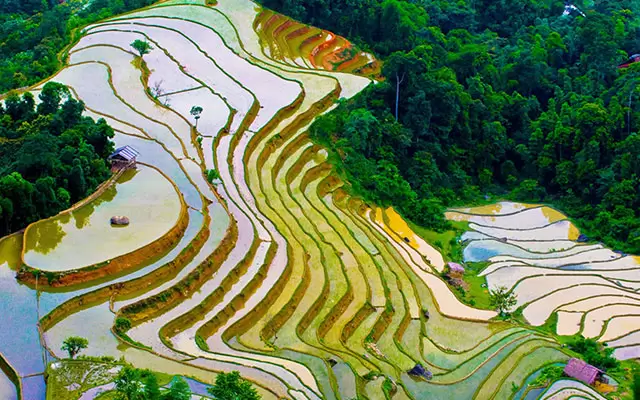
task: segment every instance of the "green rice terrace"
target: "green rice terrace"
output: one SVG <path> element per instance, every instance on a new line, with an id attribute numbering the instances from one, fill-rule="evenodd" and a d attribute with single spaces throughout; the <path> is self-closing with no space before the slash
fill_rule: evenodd
<path id="1" fill-rule="evenodd" d="M 630 376 L 640 352 L 640 259 L 586 239 L 566 216 L 550 206 L 507 202 L 472 208 L 450 208 L 446 215 L 456 229 L 439 234 L 412 224 L 393 208 L 370 203 L 356 196 L 333 166 L 330 153 L 308 135 L 314 119 L 371 86 L 379 85 L 382 63 L 341 36 L 296 21 L 247 0 L 169 0 L 86 26 L 63 52 L 64 67 L 47 80 L 20 91 L 33 93 L 36 104 L 49 81 L 67 86 L 69 97 L 84 102 L 84 116 L 105 120 L 114 130 L 115 154 L 133 150 L 135 167 L 118 169 L 93 195 L 57 215 L 33 223 L 0 240 L 0 367 L 0 399 L 115 399 L 118 379 L 129 366 L 153 371 L 163 388 L 184 376 L 195 398 L 216 398 L 207 391 L 221 374 L 236 371 L 255 388 L 261 399 L 434 399 L 632 399 Z M 571 358 L 586 358 L 574 342 L 580 336 L 619 365 L 602 381 L 586 383 L 561 371 Z M 72 336 L 89 341 L 76 360 L 68 359 L 65 342 Z M 500 310 L 491 297 L 502 289 L 511 301 Z"/>

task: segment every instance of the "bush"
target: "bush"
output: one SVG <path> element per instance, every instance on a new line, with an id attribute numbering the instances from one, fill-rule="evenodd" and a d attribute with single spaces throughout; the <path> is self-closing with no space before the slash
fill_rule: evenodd
<path id="1" fill-rule="evenodd" d="M 115 320 L 115 324 L 114 324 L 116 332 L 121 333 L 128 331 L 132 326 L 131 322 L 128 318 L 124 317 L 119 317 Z"/>
<path id="2" fill-rule="evenodd" d="M 534 380 L 530 384 L 530 386 L 535 387 L 540 386 L 544 386 L 562 377 L 564 368 L 561 366 L 550 366 L 543 369 L 540 375 Z"/>
<path id="3" fill-rule="evenodd" d="M 614 369 L 619 366 L 618 360 L 612 357 L 613 349 L 607 348 L 593 339 L 587 339 L 581 336 L 580 335 L 577 339 L 569 344 L 569 348 L 582 356 L 586 362 L 602 370 Z"/>

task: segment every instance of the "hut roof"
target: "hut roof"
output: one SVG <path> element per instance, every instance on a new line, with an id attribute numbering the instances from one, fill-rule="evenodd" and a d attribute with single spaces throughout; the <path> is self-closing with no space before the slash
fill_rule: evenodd
<path id="1" fill-rule="evenodd" d="M 464 273 L 465 271 L 464 267 L 461 264 L 453 262 L 449 262 L 448 265 L 449 269 L 453 272 L 457 272 Z"/>
<path id="2" fill-rule="evenodd" d="M 568 376 L 581 381 L 587 384 L 592 385 L 595 381 L 598 375 L 604 372 L 580 359 L 573 358 L 569 360 L 563 372 Z"/>
<path id="3" fill-rule="evenodd" d="M 110 159 L 117 158 L 115 157 L 121 158 L 127 161 L 130 161 L 136 158 L 139 154 L 139 152 L 133 148 L 127 145 L 119 148 L 114 151 L 109 157 L 109 159 Z"/>

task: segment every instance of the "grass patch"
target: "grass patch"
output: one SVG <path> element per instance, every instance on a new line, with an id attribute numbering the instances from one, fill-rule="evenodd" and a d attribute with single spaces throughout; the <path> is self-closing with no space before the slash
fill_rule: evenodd
<path id="1" fill-rule="evenodd" d="M 201 335 L 197 334 L 195 337 L 196 345 L 197 343 L 198 347 L 206 351 L 210 351 L 208 344 L 206 342 Z"/>
<path id="2" fill-rule="evenodd" d="M 479 276 L 479 273 L 489 264 L 485 261 L 480 263 L 469 263 L 465 264 L 465 271 L 463 275 L 456 274 L 452 275 L 448 273 L 448 267 L 441 275 L 447 284 L 456 297 L 463 303 L 475 308 L 489 310 L 493 310 L 496 308 L 490 304 L 490 295 L 485 276 Z M 459 283 L 461 276 L 463 283 Z"/>
<path id="3" fill-rule="evenodd" d="M 111 369 L 117 365 L 124 365 L 120 362 L 98 362 L 91 360 L 62 360 L 55 363 L 55 369 L 50 366 L 47 370 L 47 400 L 70 400 L 79 398 L 80 394 L 90 389 L 113 381 L 116 375 Z"/>
<path id="4" fill-rule="evenodd" d="M 489 264 L 483 261 L 482 263 L 469 263 L 465 264 L 465 272 L 463 278 L 468 285 L 468 290 L 461 294 L 460 299 L 465 303 L 471 306 L 478 308 L 490 310 L 495 309 L 490 303 L 489 289 L 487 287 L 487 282 L 485 276 L 479 276 L 480 272 Z"/>
<path id="5" fill-rule="evenodd" d="M 134 340 L 125 333 L 121 332 L 122 333 L 118 333 L 118 335 L 121 339 L 130 344 L 136 347 L 143 348 L 143 349 L 152 350 L 152 348 L 148 346 Z"/>
<path id="6" fill-rule="evenodd" d="M 419 236 L 428 243 L 436 248 L 442 254 L 445 261 L 461 262 L 463 258 L 462 253 L 463 247 L 459 242 L 459 238 L 468 228 L 468 222 L 450 221 L 453 229 L 442 232 L 438 232 L 419 226 L 407 219 L 405 219 L 410 228 Z"/>

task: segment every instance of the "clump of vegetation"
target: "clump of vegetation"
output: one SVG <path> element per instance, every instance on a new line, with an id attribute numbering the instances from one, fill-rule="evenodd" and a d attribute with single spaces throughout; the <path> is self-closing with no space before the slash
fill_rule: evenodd
<path id="1" fill-rule="evenodd" d="M 196 123 L 195 124 L 195 128 L 197 129 L 199 119 L 201 118 L 201 115 L 203 111 L 203 108 L 200 106 L 196 106 L 198 105 L 191 107 L 190 113 L 194 118 Z"/>
<path id="2" fill-rule="evenodd" d="M 87 348 L 89 343 L 87 339 L 82 337 L 72 336 L 67 338 L 63 341 L 63 345 L 61 346 L 61 350 L 68 352 L 70 358 L 72 359 L 82 351 L 82 350 Z"/>
<path id="3" fill-rule="evenodd" d="M 533 387 L 545 386 L 554 381 L 562 377 L 564 369 L 562 366 L 550 366 L 543 369 L 540 375 L 529 384 Z"/>
<path id="4" fill-rule="evenodd" d="M 617 66 L 638 50 L 640 1 L 602 0 L 585 9 L 586 17 L 562 16 L 562 1 L 445 0 L 369 0 L 354 8 L 350 1 L 261 0 L 266 7 L 285 12 L 292 17 L 352 38 L 360 47 L 374 50 L 383 60 L 384 80 L 314 121 L 309 132 L 314 140 L 328 146 L 338 170 L 344 172 L 355 193 L 382 206 L 393 205 L 414 222 L 441 232 L 449 226 L 442 216 L 445 206 L 483 202 L 486 196 L 558 204 L 587 234 L 621 250 L 640 254 L 640 193 L 636 190 L 640 173 L 640 107 L 638 86 L 639 63 L 618 70 Z"/>
<path id="5" fill-rule="evenodd" d="M 392 398 L 397 389 L 396 386 L 392 380 L 386 377 L 383 383 L 382 384 L 382 388 L 386 398 Z"/>
<path id="6" fill-rule="evenodd" d="M 175 377 L 168 389 L 160 388 L 157 377 L 152 371 L 137 369 L 127 366 L 121 370 L 118 376 L 115 380 L 115 390 L 120 400 L 187 400 L 191 399 L 191 390 L 185 380 L 180 377 Z"/>
<path id="7" fill-rule="evenodd" d="M 153 48 L 150 43 L 146 40 L 144 40 L 136 39 L 135 41 L 130 44 L 139 54 L 140 58 L 141 57 L 149 53 L 154 49 Z"/>
<path id="8" fill-rule="evenodd" d="M 216 170 L 218 169 L 210 169 L 206 171 L 207 180 L 209 183 L 213 183 L 215 181 L 220 179 L 220 176 L 218 171 Z"/>
<path id="9" fill-rule="evenodd" d="M 493 290 L 490 290 L 489 295 L 490 304 L 494 307 L 495 310 L 499 312 L 500 316 L 509 316 L 511 308 L 517 304 L 517 296 L 515 292 L 511 291 L 511 293 L 505 286 L 501 286 Z"/>
<path id="10" fill-rule="evenodd" d="M 74 29 L 117 14 L 136 9 L 152 4 L 156 0 L 135 0 L 117 1 L 103 0 L 81 1 L 59 1 L 22 0 L 18 1 L 0 1 L 0 94 L 11 89 L 28 86 L 44 79 L 56 72 L 60 67 L 60 59 L 57 54 L 75 38 Z"/>
<path id="11" fill-rule="evenodd" d="M 94 356 L 80 355 L 75 359 L 79 360 L 96 362 L 107 363 L 115 363 L 116 359 L 112 356 Z"/>
<path id="12" fill-rule="evenodd" d="M 251 383 L 241 378 L 239 373 L 236 371 L 229 373 L 222 373 L 218 375 L 214 386 L 208 389 L 208 392 L 218 400 L 234 400 L 238 399 L 249 400 L 257 400 L 261 399 L 257 392 Z"/>
<path id="13" fill-rule="evenodd" d="M 131 322 L 128 318 L 124 317 L 119 317 L 115 319 L 114 325 L 115 331 L 118 333 L 123 333 L 128 331 L 132 326 Z"/>
<path id="14" fill-rule="evenodd" d="M 8 96 L 0 110 L 0 236 L 16 231 L 37 220 L 54 215 L 84 198 L 111 175 L 106 159 L 114 149 L 111 139 L 114 135 L 112 128 L 102 119 L 95 121 L 91 118 L 82 116 L 84 104 L 72 98 L 68 89 L 63 85 L 49 81 L 39 94 L 40 104 L 36 105 L 32 93 L 26 93 L 21 97 L 15 94 Z"/>
<path id="15" fill-rule="evenodd" d="M 583 357 L 586 362 L 602 370 L 616 369 L 619 365 L 619 361 L 611 355 L 613 354 L 613 349 L 607 348 L 602 344 L 593 339 L 588 339 L 581 336 L 568 344 L 569 348 Z"/>
<path id="16" fill-rule="evenodd" d="M 636 372 L 633 377 L 633 386 L 632 384 L 633 398 L 636 399 L 640 399 L 640 373 Z"/>

